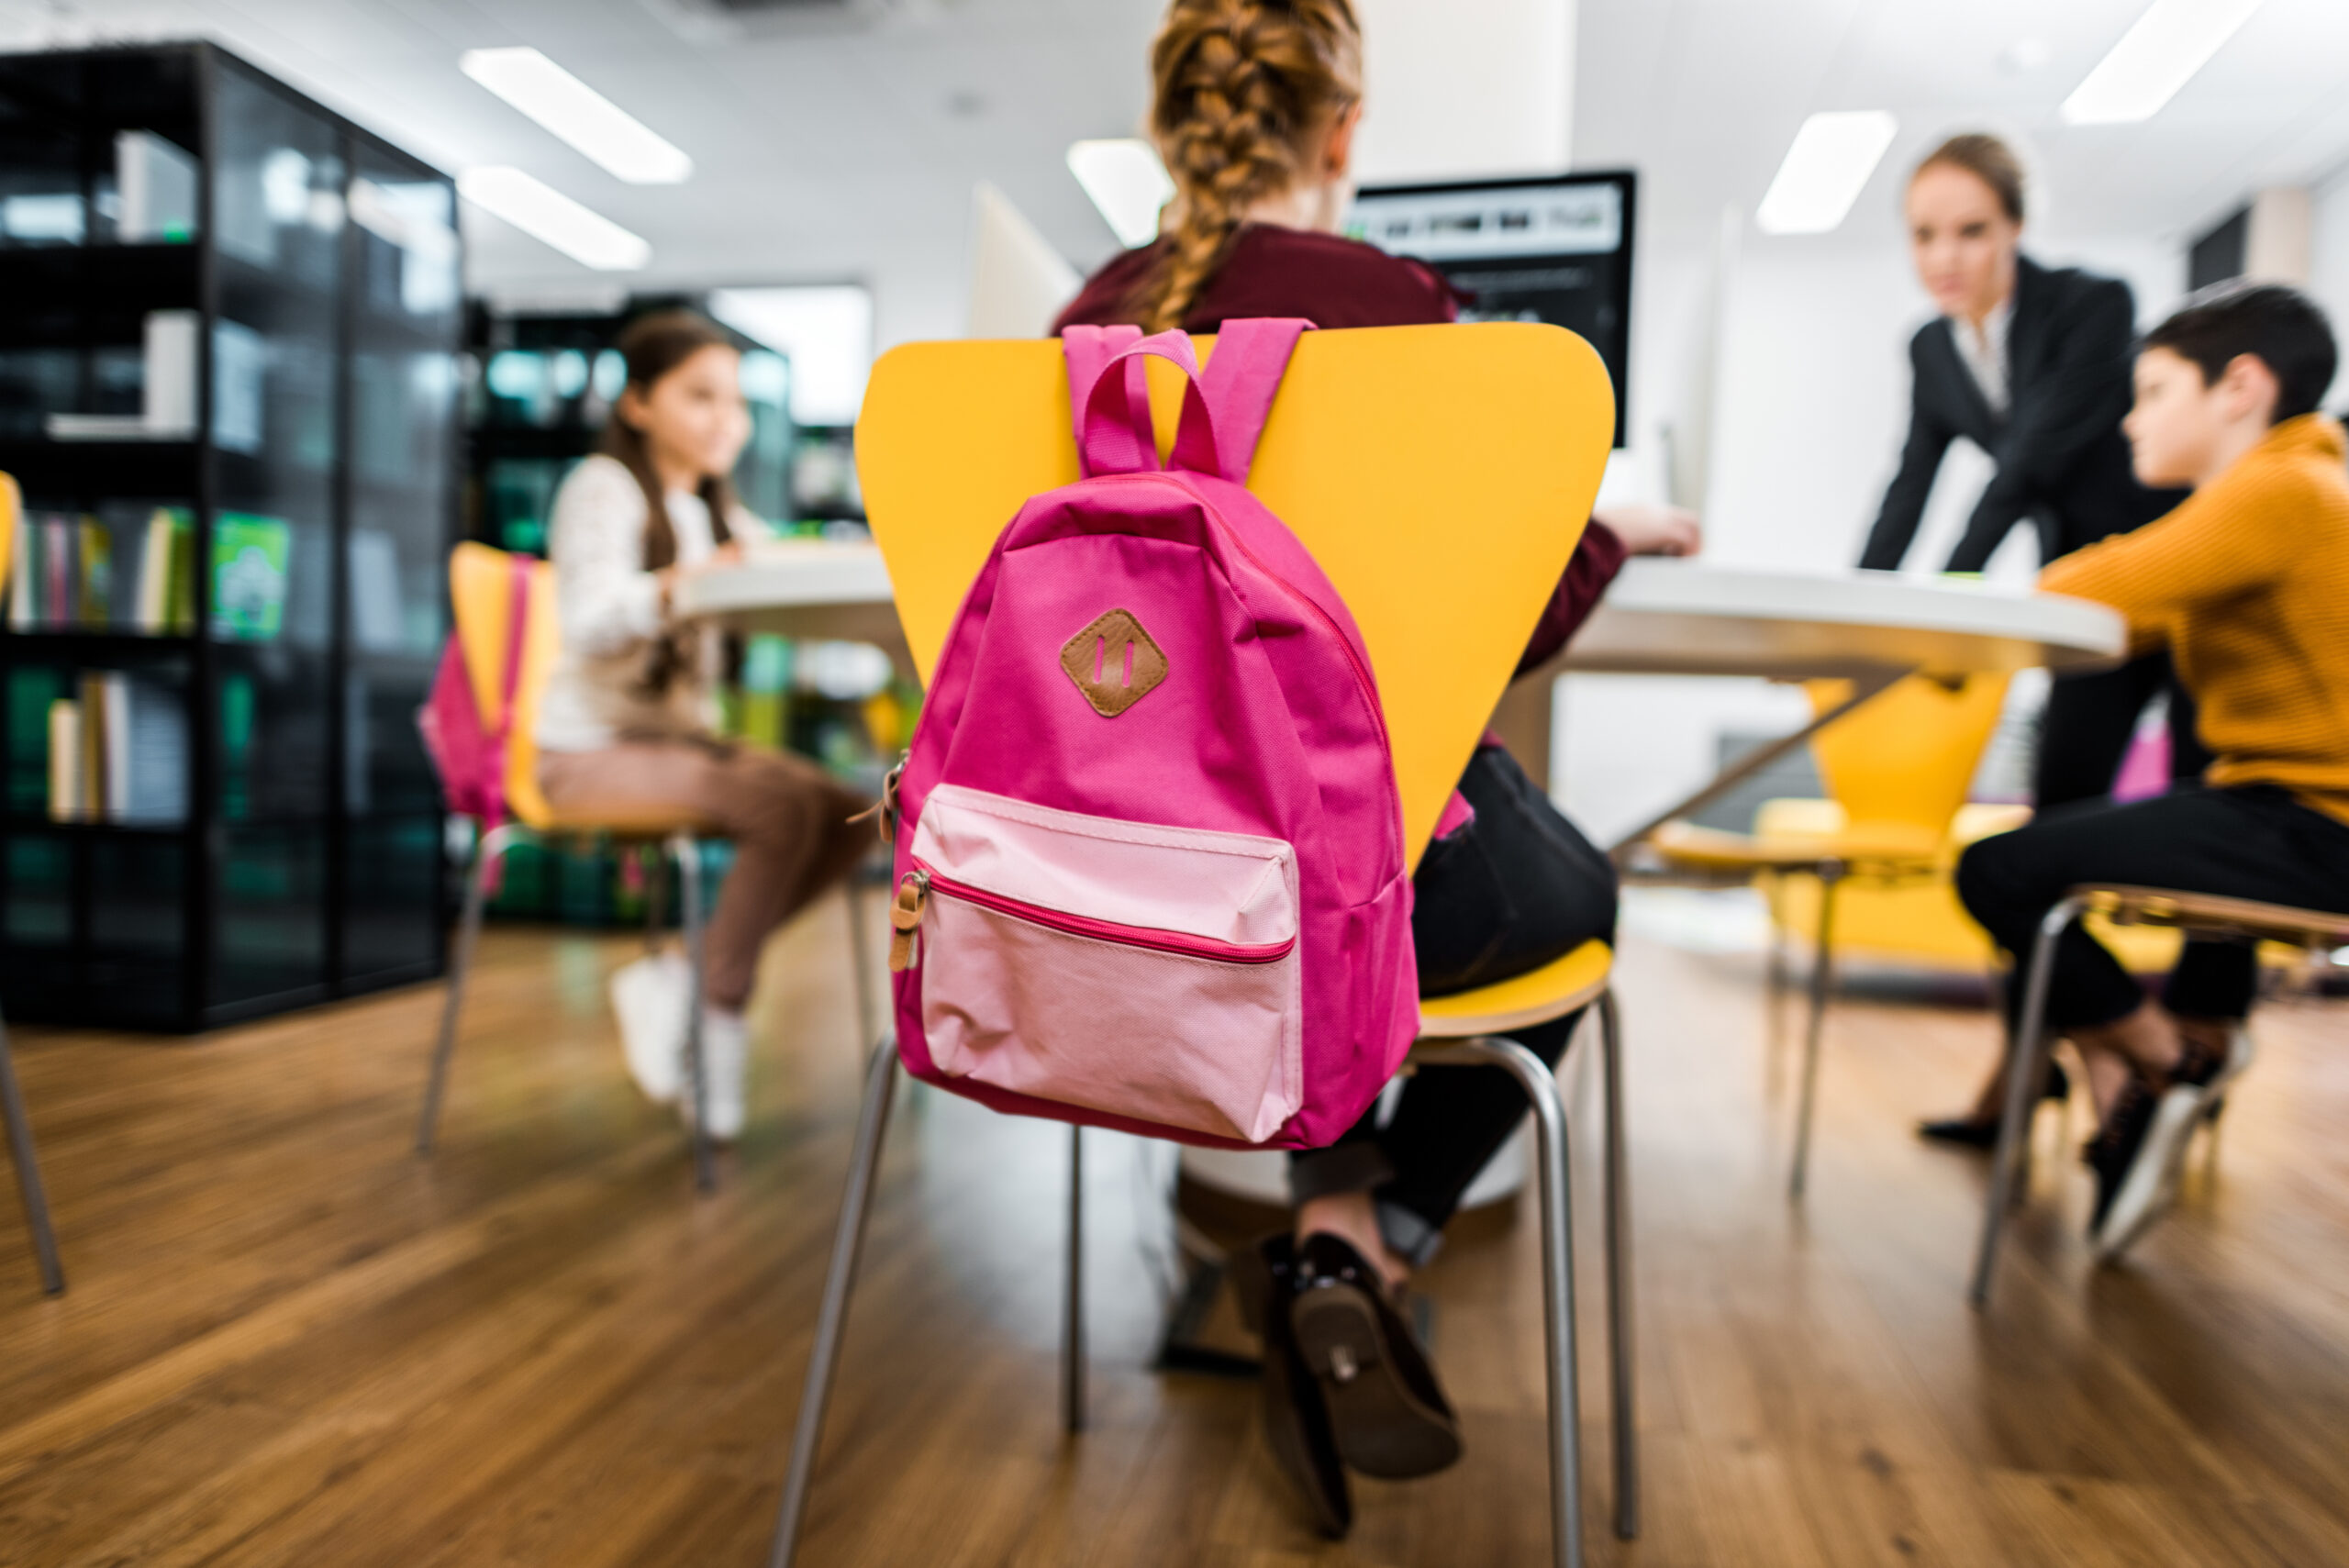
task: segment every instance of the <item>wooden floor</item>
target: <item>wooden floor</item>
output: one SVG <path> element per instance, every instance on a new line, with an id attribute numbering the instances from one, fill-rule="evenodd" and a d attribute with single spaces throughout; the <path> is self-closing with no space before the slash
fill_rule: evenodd
<path id="1" fill-rule="evenodd" d="M 825 910 L 770 951 L 752 1125 L 714 1198 L 696 1197 L 675 1129 L 624 1083 L 601 992 L 630 942 L 495 931 L 486 943 L 439 1155 L 407 1146 L 439 990 L 419 990 L 180 1042 L 25 1029 L 17 1041 L 72 1288 L 42 1299 L 12 1204 L 0 1211 L 0 1563 L 677 1566 L 763 1562 L 852 1121 L 857 1074 L 841 921 Z M 2091 1274 L 2081 1257 L 2085 1180 L 2069 1159 L 2045 1159 L 1993 1312 L 1976 1317 L 1960 1299 L 1984 1173 L 1977 1161 L 1918 1146 L 1908 1119 L 1956 1105 L 1991 1037 L 1981 1013 L 1853 999 L 1835 1013 L 1810 1202 L 1797 1211 L 1782 1196 L 1793 1046 L 1768 1026 L 1756 962 L 1628 942 L 1620 976 L 1630 1028 L 1647 1535 L 1628 1548 L 1592 1529 L 1594 1562 L 1645 1564 L 2349 1564 L 2349 1008 L 2288 1003 L 2262 1016 L 2263 1058 L 2237 1094 L 2221 1166 L 2121 1268 Z M 810 1564 L 1531 1564 L 1547 1562 L 1537 1318 L 1530 1225 L 1459 1244 L 1430 1272 L 1439 1357 L 1464 1414 L 1469 1452 L 1453 1472 L 1412 1485 L 1361 1484 L 1353 1540 L 1320 1543 L 1266 1462 L 1249 1383 L 1148 1371 L 1168 1255 L 1163 1148 L 1092 1139 L 1095 1430 L 1064 1443 L 1053 1399 L 1063 1135 L 923 1092 L 902 1100 L 802 1562 Z M 1584 1301 L 1589 1510 L 1607 1517 L 1596 1289 Z"/>

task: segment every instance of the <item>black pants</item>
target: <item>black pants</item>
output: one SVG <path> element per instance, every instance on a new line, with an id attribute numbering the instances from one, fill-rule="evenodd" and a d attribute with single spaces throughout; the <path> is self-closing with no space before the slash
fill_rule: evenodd
<path id="1" fill-rule="evenodd" d="M 1965 851 L 1956 869 L 1956 887 L 1964 906 L 2017 962 L 2016 981 L 2009 989 L 2018 1008 L 2039 923 L 2073 886 L 2092 884 L 2129 884 L 2254 900 L 2319 910 L 2349 909 L 2349 825 L 2299 802 L 2278 786 L 2258 785 L 2229 789 L 2192 788 L 2127 805 L 2082 804 L 2055 809 L 2018 830 L 1981 840 Z M 2116 959 L 2076 921 L 2058 942 L 2046 1007 L 2047 1023 L 2059 1029 L 2104 1025 L 2123 1018 L 2143 1003 L 2144 994 Z M 2191 940 L 2169 978 L 2163 1000 L 2172 1013 L 2190 1018 L 2239 1018 L 2247 1014 L 2256 984 L 2255 949 L 2231 941 Z"/>
<path id="2" fill-rule="evenodd" d="M 2144 709 L 2156 695 L 2166 692 L 2173 782 L 2198 782 L 2213 759 L 2196 733 L 2196 703 L 2176 676 L 2167 652 L 2154 652 L 2107 672 L 2054 679 L 2041 728 L 2033 778 L 2033 805 L 2039 810 L 2109 796 Z"/>
<path id="3" fill-rule="evenodd" d="M 1415 875 L 1414 935 L 1421 995 L 1439 995 L 1496 983 L 1537 969 L 1592 940 L 1613 940 L 1618 881 L 1610 862 L 1561 815 L 1506 751 L 1496 747 L 1478 751 L 1460 785 L 1476 816 L 1468 827 L 1431 845 Z M 1513 1131 L 1529 1106 L 1518 1083 L 1499 1067 L 1446 1067 L 1409 1077 L 1386 1126 L 1377 1126 L 1375 1106 L 1333 1146 L 1292 1156 L 1291 1183 L 1297 1200 L 1351 1191 L 1375 1191 L 1388 1246 L 1416 1261 L 1425 1261 L 1468 1185 Z M 1579 1014 L 1511 1034 L 1547 1063 L 1557 1062 Z"/>

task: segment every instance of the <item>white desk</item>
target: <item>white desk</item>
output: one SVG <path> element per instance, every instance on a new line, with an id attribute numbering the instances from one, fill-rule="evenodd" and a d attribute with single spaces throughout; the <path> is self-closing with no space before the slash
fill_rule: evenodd
<path id="1" fill-rule="evenodd" d="M 1965 581 L 1920 581 L 1883 573 L 1798 573 L 1718 567 L 1699 562 L 1642 558 L 1629 562 L 1564 655 L 1564 669 L 1622 673 L 1743 675 L 1799 679 L 1898 672 L 1958 675 L 2044 667 L 2065 671 L 2108 665 L 2120 656 L 2126 642 L 2121 617 L 2108 607 L 2087 601 Z"/>
<path id="2" fill-rule="evenodd" d="M 1644 558 L 1628 562 L 1598 607 L 1557 661 L 1515 686 L 1496 724 L 1528 769 L 1548 757 L 1551 684 L 1560 672 L 1805 679 L 1844 676 L 1856 684 L 1853 700 L 1820 715 L 1812 723 L 1748 755 L 1617 842 L 1618 858 L 1665 821 L 1695 813 L 1807 739 L 1820 727 L 1907 674 L 2008 673 L 2035 666 L 2067 672 L 2110 666 L 2126 651 L 2125 625 L 2117 611 L 2087 601 L 1965 581 L 1920 581 L 1882 573 L 1798 573 L 1718 567 L 1699 562 Z"/>
<path id="3" fill-rule="evenodd" d="M 711 620 L 739 632 L 870 642 L 885 648 L 906 677 L 914 673 L 896 610 L 891 583 L 877 546 L 795 539 L 763 542 L 750 549 L 741 563 L 689 575 L 678 585 L 677 610 L 684 617 Z"/>

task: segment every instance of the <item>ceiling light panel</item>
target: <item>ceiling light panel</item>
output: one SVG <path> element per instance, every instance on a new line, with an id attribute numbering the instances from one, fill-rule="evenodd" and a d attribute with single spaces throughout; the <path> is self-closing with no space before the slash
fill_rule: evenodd
<path id="1" fill-rule="evenodd" d="M 2140 123 L 2152 117 L 2205 65 L 2256 10 L 2263 0 L 2156 0 L 2061 105 L 2061 118 L 2075 125 Z"/>
<path id="2" fill-rule="evenodd" d="M 457 178 L 462 197 L 587 267 L 601 271 L 636 271 L 651 261 L 651 247 L 645 239 L 516 168 L 490 166 L 463 170 Z"/>
<path id="3" fill-rule="evenodd" d="M 461 55 L 460 65 L 464 73 L 623 181 L 634 183 L 677 183 L 691 177 L 692 158 L 532 47 L 473 50 Z"/>
<path id="4" fill-rule="evenodd" d="M 1153 149 L 1146 142 L 1133 139 L 1082 140 L 1071 145 L 1066 156 L 1068 166 L 1119 240 L 1129 248 L 1149 243 L 1159 235 L 1159 212 L 1174 195 L 1174 187 Z"/>
<path id="5" fill-rule="evenodd" d="M 1881 111 L 1841 111 L 1813 114 L 1801 125 L 1756 213 L 1757 226 L 1765 233 L 1776 235 L 1819 234 L 1839 228 L 1893 139 L 1898 122 L 1891 113 Z"/>

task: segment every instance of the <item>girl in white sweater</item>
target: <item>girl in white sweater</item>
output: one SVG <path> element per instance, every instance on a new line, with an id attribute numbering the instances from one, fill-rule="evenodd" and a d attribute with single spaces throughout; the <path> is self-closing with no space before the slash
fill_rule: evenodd
<path id="1" fill-rule="evenodd" d="M 764 528 L 734 497 L 728 478 L 751 428 L 740 387 L 740 354 L 716 325 L 688 312 L 670 310 L 632 322 L 617 342 L 629 376 L 595 454 L 567 476 L 553 504 L 549 544 L 557 581 L 562 653 L 541 700 L 537 729 L 541 790 L 558 813 L 618 823 L 686 814 L 733 842 L 737 854 L 705 935 L 703 1040 L 710 1134 L 724 1140 L 743 1125 L 747 1002 L 763 938 L 851 870 L 871 832 L 849 823 L 866 803 L 819 768 L 796 756 L 741 748 L 716 738 L 713 686 L 723 653 L 718 633 L 674 617 L 674 589 L 681 577 L 739 558 L 741 539 Z M 676 1096 L 680 1076 L 666 1036 L 653 1057 L 631 1040 L 630 1066 L 648 1093 L 663 1101 Z"/>

